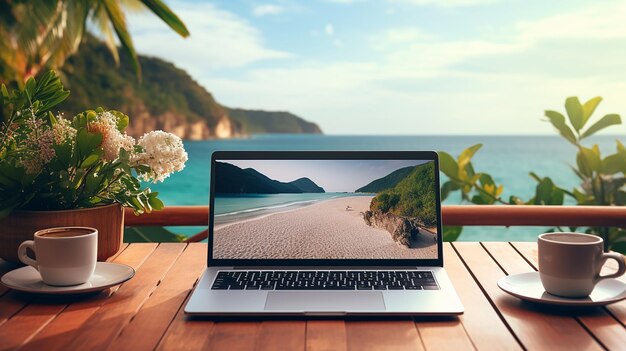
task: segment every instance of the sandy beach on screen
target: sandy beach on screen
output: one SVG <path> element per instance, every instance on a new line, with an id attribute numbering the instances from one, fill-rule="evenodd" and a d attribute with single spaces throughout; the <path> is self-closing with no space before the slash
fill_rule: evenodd
<path id="1" fill-rule="evenodd" d="M 263 258 L 267 259 L 312 258 L 322 259 L 335 258 L 359 258 L 364 259 L 407 258 L 434 259 L 437 255 L 437 248 L 434 234 L 422 232 L 418 240 L 413 243 L 413 249 L 394 242 L 389 232 L 368 226 L 364 221 L 361 213 L 369 209 L 372 196 L 352 196 L 324 201 L 291 211 L 276 213 L 259 218 L 231 224 L 214 230 L 214 258 Z M 351 210 L 345 210 L 348 205 Z"/>

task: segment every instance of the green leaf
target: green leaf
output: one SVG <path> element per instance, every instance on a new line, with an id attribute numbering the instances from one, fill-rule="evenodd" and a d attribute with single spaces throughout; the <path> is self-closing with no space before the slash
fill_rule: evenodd
<path id="1" fill-rule="evenodd" d="M 549 177 L 544 177 L 541 181 L 536 187 L 535 198 L 535 205 L 546 205 L 550 203 L 554 185 L 552 181 Z"/>
<path id="2" fill-rule="evenodd" d="M 555 186 L 554 186 L 551 193 L 550 200 L 546 205 L 563 205 L 564 199 L 564 191 Z"/>
<path id="3" fill-rule="evenodd" d="M 441 190 L 441 198 L 443 202 L 449 195 L 452 191 L 457 190 L 461 188 L 453 182 L 451 181 L 447 181 L 442 185 Z"/>
<path id="4" fill-rule="evenodd" d="M 475 195 L 471 198 L 471 202 L 478 205 L 484 205 L 492 203 L 493 201 L 484 197 L 481 195 Z"/>
<path id="5" fill-rule="evenodd" d="M 626 172 L 626 154 L 618 152 L 619 153 L 613 154 L 608 156 L 602 160 L 601 172 L 604 174 L 614 174 L 620 172 Z"/>
<path id="6" fill-rule="evenodd" d="M 149 196 L 148 200 L 150 204 L 154 210 L 162 210 L 165 206 L 163 202 L 159 199 L 156 196 L 159 193 L 153 193 L 149 195 L 155 194 L 156 195 L 154 196 Z"/>
<path id="7" fill-rule="evenodd" d="M 128 53 L 131 58 L 131 62 L 132 66 L 135 71 L 138 78 L 141 78 L 141 70 L 136 52 L 129 32 L 127 26 L 125 16 L 118 2 L 113 0 L 103 0 L 101 4 L 102 4 L 108 16 L 120 42 L 123 49 Z"/>
<path id="8" fill-rule="evenodd" d="M 479 178 L 482 185 L 495 185 L 495 183 L 491 175 L 490 175 L 486 173 L 481 173 Z"/>
<path id="9" fill-rule="evenodd" d="M 447 176 L 452 179 L 458 179 L 459 168 L 457 163 L 455 159 L 449 154 L 443 151 L 439 151 L 440 168 L 443 173 Z"/>
<path id="10" fill-rule="evenodd" d="M 179 19 L 177 15 L 170 10 L 164 3 L 159 0 L 141 0 L 144 5 L 148 7 L 172 29 L 176 32 L 183 37 L 189 37 L 189 32 L 184 23 Z"/>
<path id="11" fill-rule="evenodd" d="M 585 177 L 579 177 L 584 180 L 586 178 L 590 178 L 592 175 L 592 170 L 584 158 L 584 156 L 582 152 L 578 152 L 576 158 L 577 167 L 577 171 L 583 175 Z"/>
<path id="12" fill-rule="evenodd" d="M 449 242 L 456 241 L 459 237 L 464 227 L 460 226 L 443 226 L 443 241 Z"/>
<path id="13" fill-rule="evenodd" d="M 577 140 L 575 135 L 571 129 L 566 125 L 564 116 L 558 112 L 554 111 L 546 110 L 545 115 L 551 123 L 559 132 L 565 139 L 569 141 L 573 144 L 576 145 Z"/>
<path id="14" fill-rule="evenodd" d="M 570 97 L 566 99 L 565 106 L 570 122 L 576 131 L 577 132 L 582 128 L 583 124 L 583 108 L 578 98 L 576 97 Z"/>
<path id="15" fill-rule="evenodd" d="M 598 149 L 592 149 L 584 147 L 580 147 L 579 153 L 582 157 L 582 159 L 589 168 L 591 170 L 596 172 L 600 172 L 602 168 L 602 162 L 599 153 Z"/>
<path id="16" fill-rule="evenodd" d="M 67 166 L 71 163 L 71 158 L 72 146 L 68 143 L 58 145 L 54 145 L 53 148 L 55 151 L 56 159 L 54 164 L 56 169 L 67 169 Z"/>
<path id="17" fill-rule="evenodd" d="M 470 162 L 472 158 L 475 154 L 483 145 L 481 144 L 476 144 L 474 145 L 469 147 L 462 151 L 462 152 L 459 157 L 458 162 L 458 166 L 460 169 L 465 168 L 466 165 Z"/>
<path id="18" fill-rule="evenodd" d="M 90 194 L 95 194 L 99 187 L 103 179 L 103 176 L 96 172 L 92 173 L 91 173 L 86 176 L 85 185 L 85 193 Z"/>
<path id="19" fill-rule="evenodd" d="M 97 153 L 93 153 L 83 160 L 84 161 L 80 164 L 80 168 L 85 168 L 89 167 L 93 165 L 100 159 L 100 155 Z"/>
<path id="20" fill-rule="evenodd" d="M 585 138 L 590 136 L 599 131 L 612 125 L 617 125 L 621 124 L 621 119 L 620 115 L 616 114 L 608 114 L 603 117 L 597 122 L 588 128 L 581 136 L 581 138 Z"/>
<path id="21" fill-rule="evenodd" d="M 116 125 L 117 129 L 121 132 L 123 132 L 128 125 L 129 123 L 129 117 L 126 115 L 118 111 L 111 111 L 116 117 Z"/>
<path id="22" fill-rule="evenodd" d="M 602 97 L 594 97 L 586 102 L 582 107 L 583 111 L 583 116 L 582 127 L 580 128 L 584 127 L 584 126 L 591 116 L 600 102 L 602 101 Z"/>
<path id="23" fill-rule="evenodd" d="M 24 90 L 26 93 L 28 97 L 32 99 L 34 96 L 36 85 L 36 79 L 32 77 L 27 80 Z"/>
<path id="24" fill-rule="evenodd" d="M 88 132 L 86 128 L 80 128 L 77 133 L 76 140 L 77 148 L 81 155 L 88 155 L 92 153 L 96 147 L 100 145 L 102 141 L 102 135 L 98 133 L 92 133 Z"/>

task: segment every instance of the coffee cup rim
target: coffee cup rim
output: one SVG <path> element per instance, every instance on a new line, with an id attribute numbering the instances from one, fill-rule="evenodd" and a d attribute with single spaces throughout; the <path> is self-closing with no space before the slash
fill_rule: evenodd
<path id="1" fill-rule="evenodd" d="M 39 239 L 50 240 L 68 240 L 74 238 L 78 238 L 85 237 L 97 234 L 97 229 L 92 227 L 70 226 L 65 227 L 56 227 L 43 229 L 39 230 L 34 233 L 34 237 Z M 59 232 L 70 231 L 73 230 L 86 230 L 90 232 L 86 233 L 69 237 L 46 237 L 41 235 L 53 232 Z"/>
<path id="2" fill-rule="evenodd" d="M 603 242 L 602 238 L 595 235 L 588 234 L 584 233 L 570 232 L 553 232 L 549 233 L 545 233 L 538 235 L 538 239 L 543 241 L 557 244 L 568 245 L 573 245 L 577 246 L 598 244 Z M 567 242 L 555 240 L 552 240 L 546 237 L 555 234 L 570 234 L 584 236 L 594 239 L 594 241 L 584 242 Z"/>

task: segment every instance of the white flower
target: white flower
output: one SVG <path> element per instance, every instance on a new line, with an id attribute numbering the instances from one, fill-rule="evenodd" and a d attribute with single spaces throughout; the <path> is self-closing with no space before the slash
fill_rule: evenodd
<path id="1" fill-rule="evenodd" d="M 53 126 L 53 131 L 55 144 L 59 145 L 64 143 L 67 139 L 73 139 L 76 135 L 76 129 L 71 126 L 71 122 L 63 117 L 62 115 L 57 116 L 57 122 Z"/>
<path id="2" fill-rule="evenodd" d="M 27 174 L 36 174 L 40 173 L 45 165 L 56 156 L 56 154 L 53 148 L 54 134 L 52 130 L 40 120 L 31 117 L 26 123 L 29 129 L 25 142 L 24 154 L 20 158 L 20 162 L 25 169 Z"/>
<path id="3" fill-rule="evenodd" d="M 135 144 L 135 139 L 125 133 L 121 133 L 117 128 L 117 118 L 110 112 L 106 111 L 99 115 L 96 121 L 89 123 L 88 128 L 89 132 L 96 132 L 101 134 L 103 138 L 102 141 L 101 146 L 104 151 L 104 156 L 105 160 L 110 161 L 115 160 L 119 155 L 119 150 L 122 148 L 129 152 L 132 151 Z"/>
<path id="4" fill-rule="evenodd" d="M 139 140 L 138 143 L 145 151 L 133 155 L 133 165 L 146 165 L 150 167 L 151 172 L 147 174 L 140 174 L 139 178 L 144 180 L 153 182 L 162 181 L 172 173 L 183 169 L 188 156 L 184 149 L 182 141 L 179 137 L 173 134 L 160 131 L 153 131 L 143 135 Z"/>

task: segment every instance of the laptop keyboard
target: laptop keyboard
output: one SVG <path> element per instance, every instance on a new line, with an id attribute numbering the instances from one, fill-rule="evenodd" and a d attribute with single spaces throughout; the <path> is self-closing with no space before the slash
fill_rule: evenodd
<path id="1" fill-rule="evenodd" d="M 300 271 L 219 271 L 211 289 L 220 290 L 438 290 L 439 288 L 431 271 L 416 271 L 412 270 L 404 271 L 351 271 L 316 271 L 302 270 Z"/>

